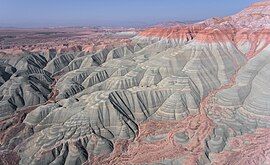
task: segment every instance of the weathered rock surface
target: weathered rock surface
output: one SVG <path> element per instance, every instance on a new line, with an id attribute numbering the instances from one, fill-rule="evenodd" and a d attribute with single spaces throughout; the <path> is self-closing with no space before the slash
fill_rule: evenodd
<path id="1" fill-rule="evenodd" d="M 58 102 L 41 106 L 28 114 L 24 123 L 33 127 L 34 135 L 27 139 L 19 149 L 22 164 L 38 164 L 42 162 L 46 164 L 52 163 L 61 164 L 65 162 L 78 162 L 82 163 L 88 161 L 93 157 L 112 152 L 115 148 L 114 144 L 116 140 L 123 139 L 134 140 L 139 132 L 138 125 L 147 120 L 183 120 L 191 115 L 198 115 L 201 100 L 212 90 L 228 82 L 237 69 L 245 63 L 244 55 L 231 43 L 204 43 L 195 39 L 187 44 L 167 42 L 160 40 L 148 42 L 136 36 L 131 45 L 121 47 L 109 50 L 105 49 L 93 54 L 63 54 L 57 55 L 46 65 L 45 69 L 52 74 L 66 72 L 56 83 L 55 88 L 58 92 L 57 98 Z M 188 143 L 189 137 L 184 133 L 175 134 L 175 141 L 182 143 Z M 208 143 L 214 142 L 216 138 Z"/>
<path id="2" fill-rule="evenodd" d="M 4 75 L 3 80 L 6 80 L 0 87 L 0 99 L 1 111 L 0 116 L 5 117 L 12 114 L 19 108 L 35 105 L 46 102 L 51 91 L 50 85 L 53 80 L 50 73 L 44 70 L 43 69 L 47 62 L 45 58 L 40 55 L 30 54 L 22 54 L 15 63 L 14 67 L 7 63 L 1 64 L 1 67 L 6 67 L 2 69 Z"/>
<path id="3" fill-rule="evenodd" d="M 86 51 L 82 46 L 66 46 L 58 50 L 54 49 L 41 53 L 35 53 L 25 52 L 15 57 L 9 57 L 5 54 L 1 54 L 0 73 L 0 120 L 0 127 L 4 134 L 0 134 L 2 149 L 12 149 L 20 158 L 20 164 L 155 164 L 218 164 L 219 157 L 222 165 L 231 161 L 237 164 L 234 157 L 238 157 L 240 164 L 247 164 L 254 161 L 258 164 L 267 164 L 269 154 L 265 152 L 270 149 L 270 144 L 262 145 L 263 138 L 268 138 L 270 109 L 270 89 L 269 84 L 270 70 L 269 10 L 269 0 L 255 4 L 234 16 L 222 18 L 215 18 L 189 25 L 177 24 L 170 26 L 153 27 L 145 30 L 132 37 L 129 42 L 120 46 L 106 47 L 97 51 Z M 243 144 L 240 148 L 244 154 L 237 150 L 235 138 L 243 139 Z M 260 129 L 266 130 L 265 134 Z M 11 153 L 3 153 L 4 156 Z M 251 157 L 248 152 L 253 153 Z M 13 132 L 15 136 L 11 138 Z"/>
<path id="4" fill-rule="evenodd" d="M 13 73 L 14 74 L 16 72 L 16 68 L 15 68 L 10 65 L 5 63 L 1 63 L 0 66 L 0 86 L 4 84 L 5 82 L 9 80 Z"/>
<path id="5" fill-rule="evenodd" d="M 216 120 L 223 120 L 223 122 L 229 126 L 234 128 L 234 130 L 242 128 L 242 130 L 238 130 L 242 133 L 246 131 L 251 131 L 257 128 L 262 128 L 269 127 L 269 104 L 270 106 L 269 97 L 269 85 L 268 87 L 269 78 L 268 80 L 269 74 L 269 45 L 257 55 L 248 61 L 248 62 L 245 66 L 241 68 L 236 76 L 235 84 L 231 87 L 220 91 L 216 95 L 214 99 L 214 105 L 222 109 L 219 110 L 226 109 L 228 115 L 221 116 L 217 114 L 217 116 L 213 115 L 217 113 L 210 111 L 210 112 Z M 217 109 L 212 110 L 217 112 Z"/>

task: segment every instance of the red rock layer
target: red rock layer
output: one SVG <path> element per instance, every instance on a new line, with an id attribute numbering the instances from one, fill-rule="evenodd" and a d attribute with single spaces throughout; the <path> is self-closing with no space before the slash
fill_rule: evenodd
<path id="1" fill-rule="evenodd" d="M 206 25 L 204 24 L 199 24 L 195 25 L 178 25 L 170 27 L 155 27 L 147 29 L 139 34 L 140 36 L 149 37 L 167 38 L 172 39 L 185 39 L 189 40 L 193 39 L 196 34 L 197 33 L 206 27 Z"/>
<path id="2" fill-rule="evenodd" d="M 171 27 L 161 27 L 163 28 L 157 27 L 148 29 L 144 31 L 139 34 L 140 36 L 149 37 L 167 38 L 170 39 L 180 39 L 189 41 L 190 40 L 194 39 L 199 42 L 213 43 L 214 42 L 222 42 L 233 41 L 233 37 L 236 31 L 232 28 L 227 28 L 221 27 L 223 28 L 207 27 L 206 29 L 206 24 L 196 24 L 194 25 L 187 25 Z"/>
<path id="3" fill-rule="evenodd" d="M 270 44 L 270 29 L 268 28 L 253 29 L 247 28 L 239 28 L 227 27 L 222 25 L 210 26 L 206 28 L 202 26 L 194 28 L 194 26 L 187 26 L 179 27 L 181 26 L 173 27 L 151 28 L 144 31 L 139 34 L 140 36 L 149 37 L 154 37 L 172 39 L 179 39 L 188 41 L 193 40 L 203 43 L 208 43 L 229 42 L 233 43 L 237 47 L 240 43 L 249 42 L 251 46 L 246 54 L 247 59 L 251 58 L 260 52 L 266 47 Z"/>
<path id="4" fill-rule="evenodd" d="M 240 12 L 232 16 L 227 17 L 223 18 L 215 18 L 209 19 L 199 23 L 187 25 L 182 24 L 171 26 L 163 27 L 156 27 L 148 29 L 138 34 L 145 37 L 153 37 L 173 39 L 180 39 L 189 41 L 193 39 L 199 42 L 211 43 L 220 42 L 231 42 L 237 46 L 241 42 L 249 42 L 251 46 L 246 55 L 247 59 L 250 59 L 261 51 L 268 45 L 270 44 L 270 0 L 259 2 L 254 4 Z"/>
<path id="5" fill-rule="evenodd" d="M 253 134 L 247 134 L 240 137 L 232 138 L 228 143 L 231 150 L 232 151 L 224 151 L 218 154 L 213 154 L 213 159 L 214 157 L 215 162 L 213 162 L 214 165 L 225 164 L 253 165 L 264 164 L 270 164 L 270 129 L 259 129 Z"/>
<path id="6" fill-rule="evenodd" d="M 254 30 L 248 29 L 242 29 L 237 32 L 235 37 L 235 41 L 237 45 L 241 43 L 242 42 L 248 42 L 251 44 L 250 48 L 246 54 L 246 56 L 249 60 L 251 58 L 260 52 L 266 47 L 270 44 L 270 29 L 261 29 L 253 31 Z"/>
<path id="7" fill-rule="evenodd" d="M 199 32 L 195 38 L 196 41 L 206 43 L 223 42 L 231 42 L 233 41 L 234 29 L 219 29 L 207 28 Z"/>
<path id="8" fill-rule="evenodd" d="M 95 163 L 93 164 L 134 164 L 155 163 L 162 160 L 167 159 L 172 159 L 183 158 L 184 164 L 191 165 L 196 164 L 200 159 L 204 157 L 204 153 L 205 143 L 203 143 L 206 139 L 211 133 L 214 125 L 206 116 L 205 114 L 199 114 L 199 115 L 187 117 L 184 121 L 159 121 L 151 120 L 144 123 L 140 125 L 139 132 L 140 132 L 138 136 L 135 140 L 135 142 L 129 142 L 124 140 L 120 140 L 115 143 L 115 148 L 112 154 L 108 157 L 104 156 L 98 157 L 94 157 L 89 160 Z M 188 143 L 184 145 L 179 143 L 174 140 L 174 136 L 179 132 L 186 132 L 190 138 Z M 163 133 L 167 136 L 163 139 L 152 142 L 148 142 L 144 140 L 146 137 L 156 135 L 162 135 Z M 123 146 L 127 146 L 124 149 Z"/>

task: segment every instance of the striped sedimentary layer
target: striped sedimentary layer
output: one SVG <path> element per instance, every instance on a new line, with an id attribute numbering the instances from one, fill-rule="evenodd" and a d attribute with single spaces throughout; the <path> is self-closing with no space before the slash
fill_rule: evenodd
<path id="1" fill-rule="evenodd" d="M 143 40 L 139 37 L 135 37 L 130 45 L 109 49 L 105 49 L 92 54 L 83 53 L 61 54 L 57 55 L 50 60 L 45 67 L 46 71 L 54 75 L 63 74 L 55 84 L 55 88 L 58 92 L 56 98 L 57 102 L 41 106 L 28 114 L 24 123 L 32 127 L 35 133 L 19 147 L 21 159 L 21 164 L 39 164 L 43 162 L 55 164 L 61 164 L 65 162 L 86 162 L 97 156 L 110 153 L 115 149 L 114 143 L 120 139 L 134 140 L 139 133 L 139 124 L 147 120 L 166 121 L 181 121 L 191 116 L 198 115 L 201 100 L 212 90 L 228 82 L 237 69 L 245 63 L 245 57 L 228 39 L 223 42 L 203 42 L 199 40 L 191 40 L 185 43 L 179 43 L 165 42 L 161 39 L 149 41 Z M 187 142 L 189 137 L 183 133 L 175 134 L 175 139 L 181 143 Z"/>
<path id="2" fill-rule="evenodd" d="M 141 164 L 145 163 L 182 164 L 210 164 L 216 161 L 212 154 L 230 150 L 228 143 L 233 138 L 252 132 L 261 127 L 269 128 L 269 73 L 269 39 L 267 2 L 257 4 L 235 16 L 211 19 L 190 25 L 179 25 L 149 28 L 133 37 L 131 42 L 117 47 L 107 47 L 96 52 L 84 52 L 81 47 L 74 47 L 69 50 L 56 51 L 51 50 L 45 54 L 36 54 L 28 53 L 18 57 L 1 60 L 0 66 L 0 90 L 2 94 L 0 98 L 0 117 L 7 118 L 13 114 L 19 114 L 21 108 L 33 105 L 40 105 L 22 118 L 24 127 L 29 131 L 27 135 L 18 133 L 11 138 L 11 143 L 3 139 L 4 148 L 12 148 L 19 153 L 21 164 L 81 164 L 86 163 L 95 164 Z M 11 122 L 2 123 L 1 130 L 7 131 Z M 251 13 L 250 24 L 243 18 L 247 12 Z M 261 14 L 255 17 L 254 12 Z M 242 23 L 238 18 L 244 19 Z M 264 17 L 266 21 L 259 18 Z"/>

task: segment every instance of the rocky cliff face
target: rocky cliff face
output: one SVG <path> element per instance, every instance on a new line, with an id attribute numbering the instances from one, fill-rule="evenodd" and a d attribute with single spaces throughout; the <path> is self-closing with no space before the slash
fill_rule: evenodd
<path id="1" fill-rule="evenodd" d="M 255 4 L 235 15 L 224 18 L 215 18 L 188 25 L 178 24 L 150 28 L 143 31 L 131 38 L 131 42 L 115 47 L 107 47 L 96 52 L 86 52 L 80 47 L 74 47 L 59 51 L 52 49 L 45 53 L 36 54 L 29 52 L 13 57 L 2 54 L 0 66 L 0 83 L 1 155 L 2 163 L 17 161 L 22 164 L 167 164 L 268 164 L 270 160 L 269 150 L 270 102 L 269 74 L 270 32 L 269 28 L 270 22 L 270 1 L 264 1 Z M 12 152 L 17 154 L 16 159 L 12 160 Z"/>

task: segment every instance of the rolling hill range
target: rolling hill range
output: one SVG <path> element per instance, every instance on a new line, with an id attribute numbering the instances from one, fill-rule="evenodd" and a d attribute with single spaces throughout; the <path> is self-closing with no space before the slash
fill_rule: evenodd
<path id="1" fill-rule="evenodd" d="M 176 23 L 139 30 L 134 29 L 124 30 L 91 30 L 91 34 L 79 31 L 66 40 L 75 41 L 71 44 L 64 44 L 62 40 L 56 43 L 52 42 L 27 46 L 2 48 L 0 55 L 0 164 L 48 164 L 52 165 L 95 164 L 167 164 L 171 165 L 186 164 L 270 164 L 270 17 L 270 0 L 256 3 L 234 15 L 222 18 L 214 18 L 191 24 Z M 94 38 L 90 41 L 86 40 L 90 35 Z"/>

